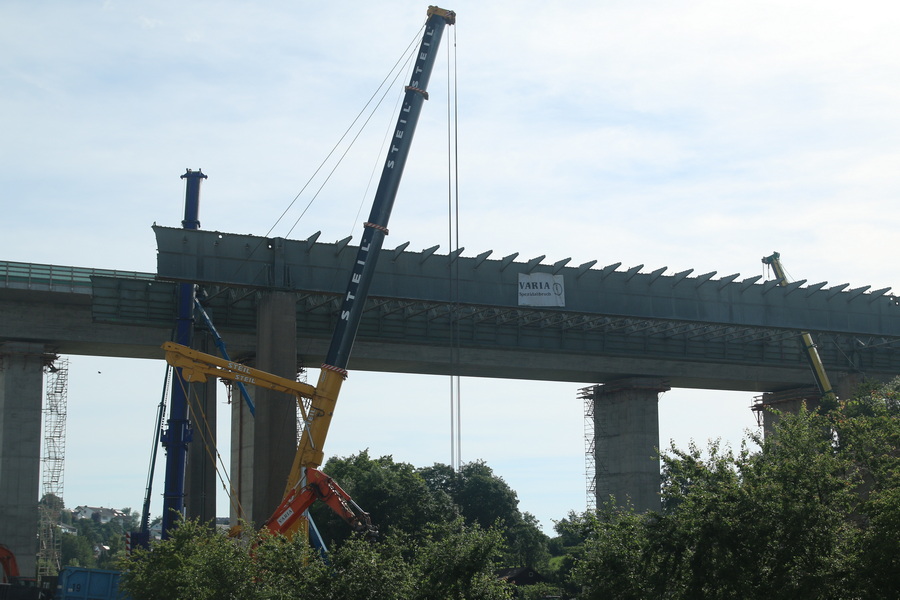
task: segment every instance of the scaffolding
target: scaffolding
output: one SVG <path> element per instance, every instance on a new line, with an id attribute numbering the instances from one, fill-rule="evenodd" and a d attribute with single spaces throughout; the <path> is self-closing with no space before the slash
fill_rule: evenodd
<path id="1" fill-rule="evenodd" d="M 597 465 L 595 427 L 596 427 L 595 414 L 594 389 L 596 385 L 579 389 L 579 398 L 584 402 L 584 433 L 585 455 L 586 499 L 586 507 L 589 512 L 597 509 L 597 475 L 596 471 Z"/>
<path id="2" fill-rule="evenodd" d="M 43 412 L 44 426 L 42 464 L 42 494 L 39 509 L 39 526 L 38 577 L 56 575 L 60 568 L 60 549 L 59 526 L 60 516 L 63 506 L 63 487 L 65 456 L 68 374 L 69 360 L 64 358 L 57 358 L 46 367 L 46 399 Z"/>

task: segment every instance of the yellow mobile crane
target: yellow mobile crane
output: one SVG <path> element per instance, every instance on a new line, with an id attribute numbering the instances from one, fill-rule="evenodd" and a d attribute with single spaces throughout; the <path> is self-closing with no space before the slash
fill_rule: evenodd
<path id="1" fill-rule="evenodd" d="M 828 401 L 836 401 L 836 396 L 812 337 L 809 332 L 801 332 L 801 342 L 815 379 L 815 381 L 823 400 Z M 780 286 L 786 286 L 790 283 L 785 272 L 780 260 L 780 253 L 774 252 L 770 256 L 761 258 L 763 263 L 772 267 Z"/>
<path id="2" fill-rule="evenodd" d="M 205 381 L 209 375 L 295 395 L 297 399 L 303 421 L 303 428 L 282 502 L 266 524 L 267 528 L 290 536 L 305 525 L 305 520 L 297 518 L 297 509 L 306 506 L 319 471 L 307 479 L 306 470 L 316 471 L 324 459 L 323 448 L 343 380 L 348 376 L 346 368 L 383 241 L 388 232 L 387 225 L 422 107 L 428 95 L 426 91 L 444 28 L 455 23 L 456 13 L 430 5 L 423 36 L 402 104 L 368 220 L 364 228 L 357 255 L 340 311 L 338 320 L 316 387 L 271 374 L 233 361 L 198 352 L 184 346 L 168 342 L 163 347 L 166 352 L 166 360 L 174 367 L 184 381 Z M 328 502 L 324 491 L 318 498 Z M 337 493 L 342 500 L 350 500 Z"/>

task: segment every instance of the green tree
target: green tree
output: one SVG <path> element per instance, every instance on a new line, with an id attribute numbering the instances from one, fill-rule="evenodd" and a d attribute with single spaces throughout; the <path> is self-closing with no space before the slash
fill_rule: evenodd
<path id="1" fill-rule="evenodd" d="M 55 513 L 61 513 L 65 508 L 63 499 L 51 493 L 43 495 L 39 502 L 40 506 L 49 510 Z"/>
<path id="2" fill-rule="evenodd" d="M 120 564 L 123 570 L 121 587 L 135 600 L 156 600 L 182 598 L 215 600 L 225 598 L 237 600 L 254 598 L 256 592 L 254 579 L 256 569 L 247 546 L 236 542 L 196 521 L 184 521 L 173 532 L 169 539 L 152 545 L 150 551 L 137 549 L 130 558 L 122 560 Z"/>
<path id="3" fill-rule="evenodd" d="M 60 537 L 60 558 L 62 566 L 71 566 L 91 568 L 96 566 L 96 560 L 94 554 L 93 547 L 87 537 L 79 535 L 65 534 Z"/>
<path id="4" fill-rule="evenodd" d="M 821 414 L 802 410 L 796 415 L 783 415 L 774 436 L 756 440 L 761 450 L 751 453 L 746 446 L 736 454 L 712 442 L 704 455 L 694 445 L 683 451 L 673 447 L 663 458 L 663 512 L 637 515 L 626 509 L 605 508 L 601 513 L 570 520 L 561 531 L 571 540 L 588 531 L 570 576 L 582 598 L 681 598 L 812 599 L 859 597 L 898 598 L 897 572 L 900 523 L 898 507 L 898 420 L 880 394 L 877 401 L 855 401 Z"/>
<path id="5" fill-rule="evenodd" d="M 323 470 L 337 482 L 353 499 L 360 507 L 371 515 L 375 525 L 383 535 L 400 532 L 416 537 L 428 523 L 448 521 L 455 517 L 457 511 L 446 494 L 434 492 L 411 464 L 395 462 L 390 456 L 372 459 L 366 450 L 358 454 L 343 458 L 337 457 L 329 459 Z M 347 525 L 326 506 L 317 503 L 310 509 L 313 518 L 327 544 L 345 541 L 351 533 Z"/>
<path id="6" fill-rule="evenodd" d="M 854 501 L 850 465 L 833 450 L 826 419 L 802 409 L 798 415 L 783 418 L 776 435 L 762 442 L 761 452 L 752 455 L 745 449 L 737 456 L 711 443 L 705 462 L 695 447 L 684 453 L 673 448 L 664 459 L 665 481 L 662 493 L 667 510 L 661 517 L 650 521 L 650 567 L 655 593 L 673 593 L 692 598 L 720 597 L 737 598 L 820 598 L 839 591 L 845 586 L 846 556 L 850 531 L 844 520 Z"/>
<path id="7" fill-rule="evenodd" d="M 387 537 L 382 543 L 372 544 L 359 539 L 350 539 L 333 547 L 326 563 L 300 539 L 291 541 L 262 532 L 252 540 L 235 540 L 194 521 L 184 522 L 168 540 L 153 543 L 149 552 L 141 550 L 121 561 L 123 589 L 136 600 L 169 600 L 175 598 L 234 599 L 400 600 L 505 600 L 511 598 L 511 588 L 493 575 L 502 546 L 502 538 L 497 531 L 465 526 L 460 519 L 452 524 L 436 524 L 415 540 L 403 535 Z"/>
<path id="8" fill-rule="evenodd" d="M 866 384 L 860 387 L 853 399 L 832 415 L 837 446 L 855 465 L 861 483 L 856 487 L 861 502 L 850 518 L 859 530 L 857 563 L 854 568 L 857 593 L 868 598 L 884 599 L 900 597 L 900 378 L 885 384 Z"/>
<path id="9" fill-rule="evenodd" d="M 575 585 L 568 588 L 570 592 L 582 591 L 581 597 L 587 599 L 616 598 L 624 600 L 651 598 L 649 581 L 644 566 L 649 540 L 647 521 L 653 516 L 637 514 L 632 510 L 615 507 L 611 504 L 602 508 L 597 514 L 569 515 L 568 519 L 557 523 L 557 528 L 570 544 L 570 552 L 574 558 L 564 570 Z"/>
<path id="10" fill-rule="evenodd" d="M 457 472 L 448 466 L 439 464 L 418 470 L 433 490 L 445 492 L 459 508 L 467 523 L 476 523 L 483 528 L 488 528 L 499 522 L 501 525 L 513 524 L 521 519 L 518 509 L 518 499 L 515 493 L 502 478 L 495 475 L 492 469 L 481 460 L 463 464 Z"/>
<path id="11" fill-rule="evenodd" d="M 414 559 L 417 578 L 420 583 L 413 598 L 417 600 L 499 600 L 512 598 L 513 589 L 511 585 L 499 580 L 494 573 L 503 554 L 503 537 L 497 529 L 482 529 L 478 524 L 466 525 L 461 518 L 452 523 L 427 526 L 427 538 L 416 550 Z"/>
<path id="12" fill-rule="evenodd" d="M 491 468 L 481 460 L 463 464 L 457 472 L 447 465 L 439 464 L 420 469 L 419 472 L 432 490 L 446 494 L 458 508 L 467 523 L 479 525 L 483 530 L 497 525 L 507 541 L 504 562 L 510 566 L 526 565 L 536 567 L 543 567 L 550 557 L 547 548 L 549 540 L 541 530 L 535 517 L 528 513 L 519 512 L 517 495 L 503 479 L 495 474 Z"/>
<path id="13" fill-rule="evenodd" d="M 549 537 L 543 533 L 535 516 L 530 513 L 526 512 L 505 527 L 508 551 L 506 562 L 509 564 L 542 568 L 548 564 L 550 556 L 549 549 Z"/>

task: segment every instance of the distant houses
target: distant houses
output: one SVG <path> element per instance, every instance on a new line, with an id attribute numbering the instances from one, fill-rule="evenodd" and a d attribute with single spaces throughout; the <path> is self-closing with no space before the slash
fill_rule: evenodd
<path id="1" fill-rule="evenodd" d="M 127 517 L 125 513 L 117 509 L 101 507 L 79 506 L 72 510 L 73 519 L 90 519 L 102 523 L 107 523 L 114 519 Z"/>
<path id="2" fill-rule="evenodd" d="M 76 527 L 72 525 L 60 522 L 56 524 L 59 529 L 61 533 L 73 535 L 77 535 L 78 531 Z"/>

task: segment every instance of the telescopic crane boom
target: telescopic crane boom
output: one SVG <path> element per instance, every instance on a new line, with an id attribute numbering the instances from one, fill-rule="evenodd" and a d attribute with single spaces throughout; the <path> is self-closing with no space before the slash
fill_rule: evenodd
<path id="1" fill-rule="evenodd" d="M 338 320 L 317 384 L 313 387 L 171 343 L 164 344 L 167 362 L 181 368 L 184 381 L 205 381 L 209 375 L 246 383 L 251 383 L 293 394 L 297 397 L 304 424 L 281 506 L 300 495 L 305 486 L 303 472 L 319 467 L 324 459 L 323 448 L 342 383 L 347 376 L 347 365 L 384 239 L 388 232 L 388 222 L 423 104 L 428 97 L 427 88 L 445 26 L 454 24 L 456 16 L 453 11 L 429 6 L 423 36 L 393 133 L 380 180 L 368 220 L 365 224 L 356 259 L 341 306 Z M 283 533 L 291 533 L 300 525 L 293 525 Z"/>
<path id="2" fill-rule="evenodd" d="M 823 399 L 835 399 L 836 397 L 815 344 L 810 333 L 802 331 L 799 337 L 814 376 L 816 384 Z M 785 272 L 780 260 L 780 253 L 774 252 L 771 256 L 761 258 L 763 263 L 771 266 L 780 286 L 786 286 L 790 283 Z"/>

